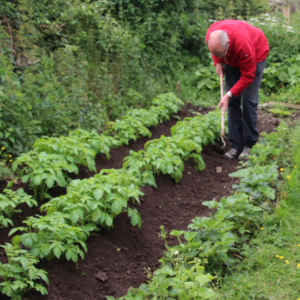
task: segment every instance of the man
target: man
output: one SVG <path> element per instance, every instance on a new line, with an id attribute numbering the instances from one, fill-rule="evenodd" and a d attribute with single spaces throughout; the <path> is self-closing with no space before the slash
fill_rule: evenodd
<path id="1" fill-rule="evenodd" d="M 218 76 L 223 76 L 225 67 L 225 83 L 226 93 L 220 101 L 219 108 L 224 108 L 224 112 L 228 108 L 229 141 L 231 142 L 231 148 L 224 156 L 230 159 L 238 158 L 243 159 L 248 157 L 251 147 L 257 142 L 259 135 L 256 127 L 257 121 L 258 92 L 261 82 L 263 70 L 265 66 L 265 61 L 269 52 L 269 48 L 267 40 L 265 36 L 261 30 L 242 21 L 234 20 L 224 20 L 212 24 L 208 30 L 206 36 L 206 40 L 208 49 L 211 53 Z M 243 98 L 242 105 L 241 110 L 241 99 Z"/>

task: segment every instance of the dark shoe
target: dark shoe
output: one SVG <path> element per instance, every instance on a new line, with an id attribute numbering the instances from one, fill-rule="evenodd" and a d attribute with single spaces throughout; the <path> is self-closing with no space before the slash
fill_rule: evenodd
<path id="1" fill-rule="evenodd" d="M 223 156 L 228 159 L 236 159 L 238 156 L 238 150 L 233 148 L 232 148 L 227 152 L 223 155 Z"/>
<path id="2" fill-rule="evenodd" d="M 240 160 L 247 160 L 250 154 L 250 152 L 251 148 L 249 147 L 244 147 L 242 152 L 241 153 L 238 158 Z"/>

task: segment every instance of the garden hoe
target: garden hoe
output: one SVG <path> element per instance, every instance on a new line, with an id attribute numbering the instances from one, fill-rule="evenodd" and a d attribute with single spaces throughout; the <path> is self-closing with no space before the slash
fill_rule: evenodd
<path id="1" fill-rule="evenodd" d="M 226 147 L 225 137 L 224 139 L 225 133 L 225 126 L 224 117 L 225 111 L 224 113 L 224 109 L 222 106 L 221 111 L 221 139 L 223 143 L 223 146 L 220 148 L 223 149 Z M 221 100 L 223 97 L 223 75 L 221 75 L 220 78 L 221 95 Z"/>

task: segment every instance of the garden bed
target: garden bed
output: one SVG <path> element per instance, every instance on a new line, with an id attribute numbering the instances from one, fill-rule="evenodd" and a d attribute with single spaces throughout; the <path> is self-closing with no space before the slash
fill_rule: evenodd
<path id="1" fill-rule="evenodd" d="M 105 299 L 106 295 L 123 296 L 131 286 L 136 287 L 147 280 L 144 270 L 149 267 L 153 270 L 159 266 L 158 260 L 163 256 L 164 244 L 158 235 L 161 225 L 164 225 L 166 230 L 177 229 L 185 229 L 194 217 L 209 215 L 209 210 L 206 206 L 202 206 L 200 202 L 216 199 L 230 195 L 231 185 L 238 180 L 227 176 L 236 170 L 237 161 L 231 161 L 225 160 L 216 152 L 216 148 L 212 146 L 206 146 L 202 152 L 206 167 L 203 171 L 195 171 L 193 162 L 185 163 L 184 175 L 177 185 L 169 176 L 159 176 L 156 181 L 158 189 L 147 187 L 143 187 L 144 196 L 141 203 L 137 208 L 141 215 L 142 221 L 142 229 L 131 226 L 130 219 L 124 214 L 118 216 L 114 222 L 114 228 L 110 230 L 102 230 L 90 237 L 87 242 L 88 250 L 84 260 L 79 260 L 78 264 L 67 261 L 63 258 L 49 262 L 43 261 L 39 266 L 48 272 L 50 283 L 48 290 L 49 295 L 45 296 L 35 293 L 27 294 L 27 299 L 89 299 Z M 148 138 L 142 138 L 137 141 L 133 142 L 126 146 L 111 150 L 111 157 L 108 161 L 104 156 L 98 155 L 96 162 L 97 170 L 104 168 L 120 168 L 124 157 L 128 155 L 130 149 L 141 150 Z M 260 132 L 265 131 L 270 133 L 278 124 L 280 120 L 270 115 L 266 115 L 261 110 L 259 114 L 258 127 Z M 174 118 L 170 121 L 152 128 L 152 138 L 158 138 L 162 135 L 169 136 L 171 127 L 178 121 Z M 188 106 L 177 115 L 181 118 L 194 115 L 192 111 L 203 113 L 207 112 Z M 15 226 L 19 226 L 22 219 L 28 215 L 39 213 L 38 209 L 34 210 L 24 210 L 23 215 L 16 215 L 14 219 Z M 1 230 L 1 244 L 9 241 L 7 234 L 8 230 Z M 81 178 L 93 176 L 88 170 L 82 168 L 80 174 Z"/>

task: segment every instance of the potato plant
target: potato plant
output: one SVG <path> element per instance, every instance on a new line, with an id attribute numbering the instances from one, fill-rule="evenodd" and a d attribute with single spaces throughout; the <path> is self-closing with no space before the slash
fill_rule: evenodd
<path id="1" fill-rule="evenodd" d="M 21 244 L 30 249 L 30 254 L 37 258 L 41 258 L 45 257 L 49 260 L 51 260 L 55 257 L 60 258 L 63 253 L 68 260 L 72 259 L 76 263 L 79 255 L 83 260 L 84 256 L 84 251 L 87 252 L 85 241 L 92 230 L 96 228 L 92 226 L 69 226 L 67 220 L 68 220 L 67 215 L 59 212 L 55 212 L 50 215 L 42 216 L 30 217 L 25 221 L 23 221 L 28 227 L 16 227 L 10 231 L 9 235 L 12 235 L 16 232 L 20 231 L 24 233 L 16 235 L 12 238 L 12 242 L 15 246 Z"/>
<path id="2" fill-rule="evenodd" d="M 52 138 L 46 137 L 35 141 L 33 145 L 34 151 L 38 153 L 44 152 L 48 154 L 58 154 L 64 156 L 66 160 L 70 162 L 88 167 L 90 171 L 96 171 L 95 160 L 96 152 L 91 148 L 89 144 L 85 143 L 76 137 L 72 136 L 70 137 L 59 137 L 61 138 L 50 137 Z"/>
<path id="3" fill-rule="evenodd" d="M 121 144 L 126 144 L 127 146 L 130 140 L 135 140 L 139 137 L 142 136 L 146 136 L 151 137 L 151 132 L 144 126 L 142 121 L 134 118 L 134 117 L 129 116 L 120 120 L 116 120 L 115 122 L 108 122 L 107 125 L 108 129 L 103 133 L 105 134 L 114 136 Z"/>
<path id="4" fill-rule="evenodd" d="M 89 145 L 93 151 L 97 154 L 99 153 L 107 155 L 106 156 L 108 160 L 110 157 L 109 153 L 111 148 L 115 148 L 120 146 L 121 145 L 120 141 L 116 140 L 114 137 L 103 135 L 99 135 L 96 130 L 93 130 L 89 131 L 81 129 L 77 129 L 77 130 L 72 131 L 69 133 L 69 137 L 72 137 L 77 139 L 79 144 L 81 142 Z"/>
<path id="5" fill-rule="evenodd" d="M 25 250 L 8 243 L 4 246 L 0 246 L 5 250 L 6 255 L 8 259 L 8 263 L 4 264 L 0 262 L 0 276 L 2 280 L 0 284 L 0 289 L 1 293 L 9 297 L 13 300 L 21 300 L 26 292 L 33 289 L 39 292 L 43 295 L 48 294 L 47 289 L 39 282 L 43 281 L 49 285 L 49 282 L 46 271 L 39 269 L 35 266 L 39 261 L 35 258 Z"/>
<path id="6" fill-rule="evenodd" d="M 181 157 L 184 154 L 182 150 L 176 147 L 176 143 L 169 137 L 162 136 L 160 139 L 151 141 L 145 145 L 145 150 L 141 150 L 137 152 L 131 151 L 129 156 L 124 159 L 123 167 L 130 169 L 136 170 L 142 172 L 143 170 L 150 171 L 157 175 L 161 173 L 165 174 L 169 174 L 177 183 L 182 176 L 182 172 L 184 168 L 184 163 Z"/>
<path id="7" fill-rule="evenodd" d="M 173 263 L 172 267 L 165 265 L 161 268 L 155 271 L 150 285 L 143 284 L 137 289 L 130 289 L 126 297 L 121 297 L 117 300 L 126 299 L 126 300 L 149 299 L 158 300 L 161 299 L 217 299 L 217 294 L 209 286 L 210 282 L 215 278 L 210 274 L 205 272 L 204 267 L 200 265 L 200 262 L 197 262 L 191 266 L 189 266 L 183 262 L 181 258 L 174 255 Z M 115 300 L 115 298 L 111 296 L 106 296 L 107 300 Z"/>
<path id="8" fill-rule="evenodd" d="M 166 93 L 168 94 L 163 94 L 159 95 L 153 99 L 151 104 L 150 110 L 157 114 L 160 122 L 164 121 L 169 120 L 170 116 L 178 112 L 180 108 L 183 104 L 182 100 L 178 99 L 174 93 Z"/>
<path id="9" fill-rule="evenodd" d="M 21 155 L 13 162 L 12 166 L 12 170 L 18 174 L 21 179 L 23 183 L 29 182 L 29 186 L 34 190 L 34 199 L 42 199 L 48 196 L 47 192 L 49 188 L 56 186 L 65 187 L 71 180 L 68 173 L 73 173 L 78 174 L 78 169 L 77 165 L 73 162 L 67 160 L 65 156 L 57 154 L 49 154 L 45 152 L 37 153 L 39 152 L 31 151 Z M 21 168 L 18 169 L 19 165 Z"/>
<path id="10" fill-rule="evenodd" d="M 220 124 L 215 119 L 219 119 L 220 113 L 216 111 L 214 111 L 205 116 L 200 116 L 193 118 L 187 118 L 183 121 L 179 121 L 176 125 L 171 128 L 172 137 L 167 137 L 163 136 L 159 139 L 149 141 L 145 145 L 145 150 L 141 150 L 137 152 L 131 151 L 129 156 L 124 159 L 123 167 L 137 170 L 154 172 L 154 174 L 169 174 L 177 183 L 181 177 L 184 167 L 184 161 L 188 161 L 192 157 L 196 163 L 199 170 L 203 170 L 205 168 L 205 164 L 201 155 L 202 145 L 206 145 L 220 136 Z"/>
<path id="11" fill-rule="evenodd" d="M 220 120 L 221 115 L 219 111 L 213 111 L 204 116 L 203 115 L 199 115 L 195 117 L 190 117 L 186 118 L 182 121 L 177 122 L 171 129 L 172 136 L 176 136 L 181 135 L 185 137 L 186 139 L 190 139 L 194 141 L 199 144 L 199 147 L 203 145 L 207 145 L 210 143 L 214 143 L 216 138 L 220 138 L 221 123 L 217 120 Z"/>
<path id="12" fill-rule="evenodd" d="M 87 224 L 95 224 L 104 227 L 112 227 L 114 218 L 120 213 L 127 212 L 133 226 L 137 225 L 141 227 L 141 219 L 137 210 L 127 206 L 130 199 L 140 204 L 140 197 L 144 195 L 140 190 L 140 179 L 133 172 L 122 169 L 118 170 L 111 169 L 109 170 L 103 170 L 98 174 L 88 179 L 80 180 L 74 180 L 68 187 L 67 194 L 53 199 L 41 207 L 42 211 L 47 211 L 47 215 L 50 216 L 55 212 L 59 212 L 65 215 L 65 218 L 70 226 L 84 226 Z"/>
<path id="13" fill-rule="evenodd" d="M 158 122 L 158 114 L 154 111 L 155 110 L 150 108 L 149 110 L 143 109 L 132 109 L 126 112 L 124 116 L 124 118 L 131 117 L 135 119 L 141 120 L 144 126 L 148 127 L 157 126 Z"/>
<path id="14" fill-rule="evenodd" d="M 13 226 L 13 222 L 11 219 L 13 215 L 13 214 L 18 213 L 22 211 L 21 209 L 17 209 L 17 205 L 18 206 L 23 203 L 26 203 L 29 207 L 38 206 L 37 201 L 34 199 L 29 195 L 25 193 L 23 189 L 19 189 L 15 191 L 8 189 L 4 189 L 3 194 L 0 194 L 0 225 L 4 227 L 8 227 L 9 225 Z"/>

